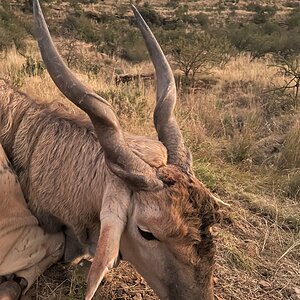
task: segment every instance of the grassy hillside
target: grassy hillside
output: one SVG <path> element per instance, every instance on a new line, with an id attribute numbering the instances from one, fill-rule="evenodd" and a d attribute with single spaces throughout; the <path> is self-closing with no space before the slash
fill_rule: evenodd
<path id="1" fill-rule="evenodd" d="M 297 24 L 298 1 L 157 1 L 146 6 L 144 1 L 139 2 L 168 54 L 175 74 L 178 87 L 177 117 L 188 145 L 193 152 L 195 173 L 210 189 L 225 201 L 231 204 L 231 208 L 227 210 L 222 224 L 214 229 L 217 241 L 217 262 L 215 276 L 216 299 L 300 299 L 300 107 L 297 85 L 299 70 L 298 58 L 300 39 L 300 22 Z M 59 49 L 65 58 L 81 79 L 112 103 L 125 129 L 136 134 L 155 135 L 151 118 L 155 100 L 155 82 L 151 78 L 116 84 L 119 74 L 152 74 L 153 69 L 142 46 L 142 42 L 132 23 L 127 1 L 97 1 L 93 4 L 73 4 L 79 1 L 43 1 L 49 23 Z M 31 16 L 23 2 L 11 2 L 0 11 L 0 35 L 6 36 L 8 41 L 3 50 L 0 62 L 0 76 L 9 79 L 12 84 L 33 97 L 46 101 L 65 101 L 48 76 L 41 61 L 35 44 L 30 36 L 31 28 Z M 60 265 L 53 268 L 43 275 L 32 292 L 37 299 L 82 299 L 84 290 L 84 276 L 68 267 Z M 131 267 L 125 263 L 108 275 L 98 294 L 98 299 L 156 299 L 154 293 Z M 176 55 L 195 51 L 202 50 L 201 67 L 193 74 L 184 75 Z M 194 47 L 184 48 L 187 32 L 194 32 Z M 13 13 L 8 19 L 2 16 L 13 8 Z M 72 107 L 71 113 L 79 114 L 78 110 Z M 288 32 L 291 39 L 283 38 Z M 291 81 L 290 88 L 283 89 Z M 208 57 L 207 48 L 213 55 Z M 174 49 L 174 44 L 183 48 Z"/>

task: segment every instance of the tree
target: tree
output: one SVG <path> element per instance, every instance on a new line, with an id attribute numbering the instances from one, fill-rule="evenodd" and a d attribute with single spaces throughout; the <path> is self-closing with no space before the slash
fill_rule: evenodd
<path id="1" fill-rule="evenodd" d="M 300 87 L 300 57 L 298 56 L 294 56 L 287 59 L 281 56 L 276 57 L 276 62 L 274 65 L 270 65 L 277 68 L 278 68 L 281 75 L 282 74 L 283 75 L 285 80 L 285 84 L 275 90 L 278 90 L 282 92 L 282 93 L 286 93 L 287 91 L 291 91 L 293 92 L 287 94 L 292 98 L 294 107 L 297 107 L 299 97 Z"/>
<path id="2" fill-rule="evenodd" d="M 219 40 L 208 34 L 196 32 L 182 33 L 182 32 L 169 40 L 169 49 L 177 66 L 184 74 L 188 78 L 194 79 L 195 75 L 200 72 L 209 71 L 215 64 L 225 64 L 228 60 L 231 49 L 231 47 L 226 39 Z"/>
<path id="3" fill-rule="evenodd" d="M 69 34 L 65 36 L 71 36 L 71 38 L 69 39 L 64 39 L 60 44 L 59 50 L 63 55 L 68 66 L 72 68 L 76 68 L 76 67 L 80 66 L 80 62 L 83 61 L 84 56 L 83 55 L 82 51 L 81 46 L 78 40 L 75 38 L 69 33 Z M 66 32 L 68 32 L 67 29 Z"/>

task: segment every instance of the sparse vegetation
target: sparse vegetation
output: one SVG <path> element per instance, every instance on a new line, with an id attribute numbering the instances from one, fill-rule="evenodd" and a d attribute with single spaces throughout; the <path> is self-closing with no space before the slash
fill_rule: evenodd
<path id="1" fill-rule="evenodd" d="M 193 154 L 195 173 L 218 196 L 231 204 L 231 208 L 227 211 L 221 228 L 214 228 L 219 235 L 217 244 L 216 295 L 221 299 L 266 299 L 270 300 L 293 299 L 294 289 L 300 286 L 300 256 L 299 252 L 300 212 L 300 163 L 299 88 L 300 16 L 298 1 L 276 1 L 276 7 L 269 1 L 214 1 L 215 7 L 208 1 L 156 1 L 140 2 L 141 11 L 153 28 L 170 60 L 178 82 L 178 103 L 176 112 L 183 132 Z M 134 25 L 127 5 L 129 1 L 120 2 L 102 1 L 61 1 L 61 10 L 54 9 L 52 0 L 43 1 L 60 50 L 71 68 L 97 92 L 111 102 L 120 118 L 121 126 L 132 133 L 153 135 L 152 115 L 155 98 L 155 84 L 152 80 L 116 85 L 113 77 L 117 74 L 137 74 L 153 72 L 153 68 L 146 60 L 148 56 L 143 42 Z M 46 101 L 64 101 L 62 95 L 53 85 L 44 68 L 30 37 L 30 9 L 24 8 L 29 2 L 22 2 L 19 6 L 13 1 L 0 3 L 0 75 L 31 96 Z M 32 292 L 37 299 L 81 299 L 83 295 L 83 277 L 63 266 L 53 268 L 43 276 Z M 121 268 L 110 273 L 98 294 L 98 299 L 157 299 L 151 290 L 129 265 L 123 264 Z M 63 269 L 58 277 L 54 268 Z M 189 78 L 183 85 L 182 74 Z M 72 106 L 71 112 L 78 113 Z"/>

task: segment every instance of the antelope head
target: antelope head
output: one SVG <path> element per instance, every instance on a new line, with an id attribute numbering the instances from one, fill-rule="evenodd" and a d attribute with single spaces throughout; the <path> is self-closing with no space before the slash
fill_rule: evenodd
<path id="1" fill-rule="evenodd" d="M 154 166 L 138 155 L 128 146 L 118 120 L 109 103 L 80 82 L 67 67 L 58 53 L 53 43 L 43 16 L 38 0 L 34 0 L 34 10 L 36 33 L 42 57 L 50 75 L 58 87 L 66 97 L 88 114 L 94 126 L 95 132 L 104 153 L 106 165 L 115 182 L 114 191 L 102 207 L 100 212 L 101 228 L 94 259 L 89 272 L 86 299 L 91 299 L 108 269 L 112 268 L 120 250 L 123 258 L 131 262 L 155 291 L 161 299 L 192 299 L 213 300 L 213 292 L 212 275 L 214 263 L 214 245 L 210 227 L 219 220 L 219 207 L 223 202 L 212 195 L 194 175 L 192 169 L 192 158 L 189 151 L 185 146 L 182 135 L 173 112 L 176 101 L 176 88 L 174 78 L 168 62 L 153 34 L 136 8 L 132 5 L 137 25 L 141 31 L 156 71 L 157 85 L 157 98 L 154 116 L 154 122 L 159 140 L 167 151 L 167 161 Z"/>

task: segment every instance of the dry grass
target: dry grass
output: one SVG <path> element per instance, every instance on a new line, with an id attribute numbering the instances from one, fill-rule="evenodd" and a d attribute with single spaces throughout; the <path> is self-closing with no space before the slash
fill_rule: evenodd
<path id="1" fill-rule="evenodd" d="M 300 237 L 299 170 L 293 168 L 299 159 L 299 126 L 299 113 L 289 109 L 281 111 L 277 103 L 282 100 L 267 92 L 274 85 L 280 84 L 283 80 L 274 70 L 268 67 L 268 60 L 252 60 L 246 55 L 241 55 L 233 59 L 224 69 L 215 69 L 211 75 L 199 78 L 199 88 L 188 90 L 179 90 L 179 96 L 177 112 L 178 119 L 188 144 L 193 151 L 196 173 L 210 188 L 231 204 L 231 210 L 224 219 L 222 226 L 215 228 L 218 242 L 217 263 L 215 278 L 217 299 L 292 299 L 293 290 L 300 285 Z M 140 134 L 154 134 L 151 116 L 155 99 L 155 89 L 153 84 L 144 83 L 116 86 L 113 79 L 116 68 L 121 68 L 124 72 L 137 73 L 143 70 L 152 71 L 148 63 L 132 66 L 121 61 L 110 62 L 106 66 L 107 58 L 98 62 L 103 68 L 98 76 L 78 72 L 78 76 L 95 90 L 107 96 L 114 105 L 124 128 L 129 131 Z M 63 265 L 57 265 L 44 274 L 31 291 L 35 299 L 82 299 L 85 287 L 84 275 Z M 98 299 L 158 299 L 145 282 L 130 265 L 123 263 L 108 275 L 98 291 Z M 16 81 L 24 58 L 12 51 L 6 58 L 0 61 L 0 76 L 9 79 L 32 97 L 47 101 L 65 101 L 46 73 L 41 76 L 31 77 L 24 75 Z M 279 165 L 282 160 L 289 163 L 289 169 L 280 170 Z M 207 82 L 209 78 L 215 81 L 203 87 L 200 83 Z M 298 190 L 291 197 L 287 191 L 294 189 Z"/>
<path id="2" fill-rule="evenodd" d="M 291 169 L 296 168 L 300 168 L 300 122 L 296 122 L 289 132 L 288 131 L 284 147 L 282 151 L 282 153 L 281 158 L 279 163 L 282 168 L 287 168 Z"/>
<path id="3" fill-rule="evenodd" d="M 86 286 L 85 284 L 86 272 L 79 269 L 61 264 L 58 264 L 48 269 L 45 274 L 41 276 L 29 293 L 34 299 L 48 300 L 48 299 L 52 300 L 56 299 L 67 300 L 83 299 Z M 124 299 L 124 300 L 133 299 L 158 300 L 157 296 L 153 292 L 142 277 L 138 274 L 130 264 L 125 262 L 121 262 L 118 268 L 114 269 L 106 276 L 94 298 L 97 300 Z"/>

